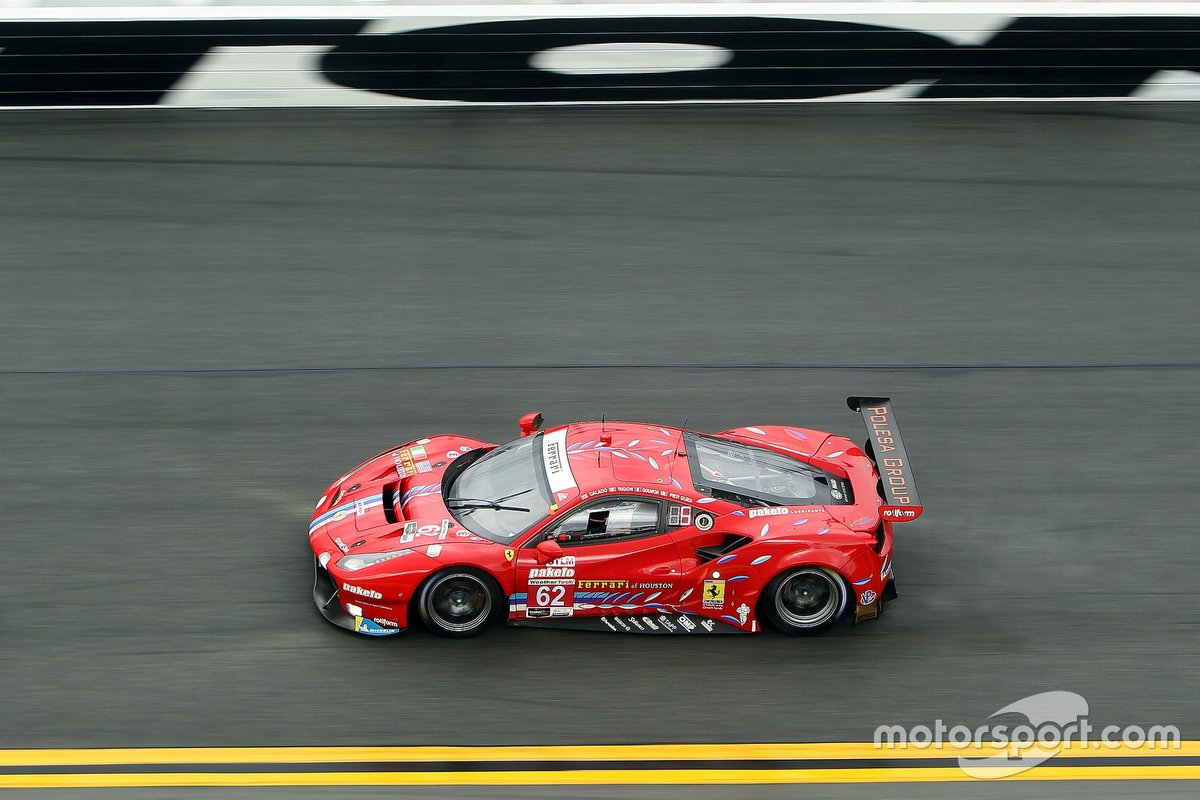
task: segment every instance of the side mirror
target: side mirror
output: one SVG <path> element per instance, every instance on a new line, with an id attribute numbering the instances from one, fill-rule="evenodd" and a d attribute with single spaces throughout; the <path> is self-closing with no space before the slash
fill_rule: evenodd
<path id="1" fill-rule="evenodd" d="M 538 563 L 543 564 L 548 563 L 557 559 L 563 555 L 563 549 L 559 543 L 552 539 L 546 539 L 539 543 L 536 548 L 538 554 L 536 559 Z"/>
<path id="2" fill-rule="evenodd" d="M 518 422 L 522 438 L 541 430 L 543 423 L 543 418 L 541 412 L 532 412 L 521 417 Z"/>

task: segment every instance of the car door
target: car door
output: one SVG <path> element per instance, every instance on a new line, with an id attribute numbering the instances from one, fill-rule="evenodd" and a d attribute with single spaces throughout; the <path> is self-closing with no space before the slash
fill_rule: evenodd
<path id="1" fill-rule="evenodd" d="M 513 605 L 514 618 L 526 622 L 619 614 L 671 602 L 678 593 L 676 587 L 680 571 L 680 558 L 673 538 L 667 533 L 664 516 L 664 504 L 656 500 L 618 495 L 592 501 L 554 520 L 519 549 L 516 560 L 516 594 Z M 549 537 L 562 547 L 562 556 L 545 564 L 535 546 Z"/>

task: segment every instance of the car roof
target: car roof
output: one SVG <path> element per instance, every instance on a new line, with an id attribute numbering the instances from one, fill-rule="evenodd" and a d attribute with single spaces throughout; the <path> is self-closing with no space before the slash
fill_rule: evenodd
<path id="1" fill-rule="evenodd" d="M 662 426 L 620 421 L 574 423 L 547 431 L 551 433 L 565 429 L 568 461 L 580 492 L 587 492 L 605 488 L 626 486 L 635 487 L 655 486 L 664 489 L 694 491 L 684 449 L 681 429 Z"/>

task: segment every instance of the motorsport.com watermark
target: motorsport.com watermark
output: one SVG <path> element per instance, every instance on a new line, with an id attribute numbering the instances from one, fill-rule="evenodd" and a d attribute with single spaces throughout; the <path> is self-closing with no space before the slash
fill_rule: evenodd
<path id="1" fill-rule="evenodd" d="M 1155 725 L 1150 727 L 1109 725 L 1098 728 L 1088 720 L 1089 704 L 1081 695 L 1065 691 L 1051 691 L 1027 697 L 1005 706 L 989 716 L 989 722 L 974 728 L 959 724 L 950 726 L 939 718 L 931 725 L 919 725 L 906 728 L 900 725 L 880 725 L 874 731 L 874 748 L 879 749 L 925 750 L 929 748 L 958 751 L 958 765 L 969 776 L 985 779 L 1003 778 L 1026 771 L 1065 751 L 1069 753 L 1112 750 L 1164 750 L 1181 748 L 1181 733 L 1175 725 Z M 1023 716 L 1028 721 L 1011 724 L 990 721 L 1003 715 Z"/>

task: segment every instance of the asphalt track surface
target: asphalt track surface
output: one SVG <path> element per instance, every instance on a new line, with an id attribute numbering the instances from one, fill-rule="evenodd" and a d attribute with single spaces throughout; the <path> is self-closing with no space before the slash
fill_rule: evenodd
<path id="1" fill-rule="evenodd" d="M 0 748 L 53 747 L 865 741 L 879 724 L 979 724 L 1006 703 L 1059 688 L 1085 696 L 1095 724 L 1176 724 L 1186 740 L 1200 738 L 1197 495 L 1196 399 L 1200 394 L 1200 107 L 1094 104 L 629 108 L 358 111 L 11 113 L 0 117 L 0 459 L 5 577 L 0 583 Z M 520 413 L 540 409 L 551 422 L 605 415 L 716 430 L 746 423 L 795 423 L 863 436 L 843 397 L 878 391 L 893 396 L 928 511 L 898 534 L 899 599 L 882 620 L 809 641 L 777 636 L 695 639 L 499 629 L 473 641 L 445 642 L 420 632 L 384 641 L 353 637 L 322 622 L 311 607 L 306 525 L 313 502 L 344 469 L 392 444 L 447 430 L 506 441 Z M 1195 784 L 981 784 L 970 797 L 1196 796 Z M 404 796 L 562 796 L 551 789 L 415 790 Z M 590 787 L 576 797 L 675 796 L 669 788 Z M 958 786 L 892 786 L 889 797 L 965 797 Z M 805 797 L 878 796 L 877 788 L 814 787 Z M 797 787 L 771 787 L 761 797 L 801 796 Z"/>

